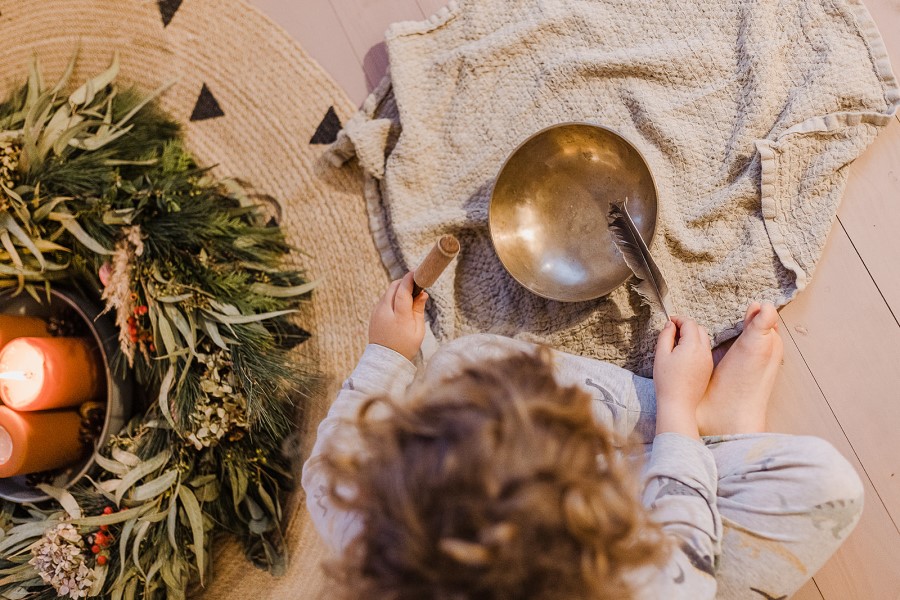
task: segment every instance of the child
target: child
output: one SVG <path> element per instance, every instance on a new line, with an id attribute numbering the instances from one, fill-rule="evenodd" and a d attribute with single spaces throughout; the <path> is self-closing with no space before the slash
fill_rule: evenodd
<path id="1" fill-rule="evenodd" d="M 460 338 L 439 349 L 422 374 L 412 363 L 423 340 L 425 293 L 413 300 L 411 274 L 392 283 L 371 316 L 368 347 L 320 426 L 315 447 L 302 475 L 308 508 L 319 532 L 339 556 L 329 568 L 345 598 L 394 599 L 749 598 L 787 598 L 815 573 L 854 528 L 862 508 L 862 485 L 852 466 L 831 446 L 819 438 L 764 433 L 766 408 L 783 352 L 773 305 L 753 303 L 747 310 L 743 332 L 714 370 L 707 333 L 692 320 L 674 317 L 659 335 L 652 381 L 599 361 L 537 348 L 524 342 L 485 334 Z M 631 474 L 636 463 L 617 448 L 628 437 L 651 444 L 640 479 Z"/>

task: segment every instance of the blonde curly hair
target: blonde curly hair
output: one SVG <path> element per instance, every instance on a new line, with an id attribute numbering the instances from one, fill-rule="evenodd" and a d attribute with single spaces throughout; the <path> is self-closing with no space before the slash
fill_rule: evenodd
<path id="1" fill-rule="evenodd" d="M 327 569 L 346 598 L 384 600 L 461 599 L 518 599 L 627 598 L 632 595 L 625 575 L 638 567 L 663 561 L 668 553 L 659 527 L 650 521 L 638 498 L 636 482 L 611 433 L 593 420 L 588 394 L 575 387 L 561 387 L 554 378 L 546 349 L 533 354 L 516 354 L 494 361 L 465 366 L 459 374 L 426 391 L 420 389 L 407 399 L 371 398 L 360 408 L 357 424 L 363 451 L 345 455 L 332 448 L 322 458 L 331 480 L 329 495 L 337 507 L 362 515 L 363 530 Z M 375 406 L 387 407 L 388 416 L 370 414 Z"/>

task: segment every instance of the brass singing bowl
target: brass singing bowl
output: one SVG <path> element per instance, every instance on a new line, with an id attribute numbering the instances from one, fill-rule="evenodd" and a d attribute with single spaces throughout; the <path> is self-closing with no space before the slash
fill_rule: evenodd
<path id="1" fill-rule="evenodd" d="M 516 281 L 537 295 L 557 301 L 572 302 L 591 300 L 607 295 L 626 281 L 632 273 L 618 252 L 607 228 L 608 202 L 627 200 L 628 211 L 648 246 L 654 235 L 657 217 L 657 190 L 647 162 L 632 144 L 611 129 L 587 123 L 563 123 L 536 132 L 515 149 L 502 167 L 493 187 L 489 210 L 489 229 L 494 248 L 503 265 Z"/>

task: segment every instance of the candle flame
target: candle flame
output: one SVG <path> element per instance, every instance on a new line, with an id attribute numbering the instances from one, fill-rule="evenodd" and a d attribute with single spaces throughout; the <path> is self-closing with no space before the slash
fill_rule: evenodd
<path id="1" fill-rule="evenodd" d="M 32 378 L 33 374 L 29 372 L 19 371 L 8 371 L 0 373 L 0 380 L 25 381 Z"/>

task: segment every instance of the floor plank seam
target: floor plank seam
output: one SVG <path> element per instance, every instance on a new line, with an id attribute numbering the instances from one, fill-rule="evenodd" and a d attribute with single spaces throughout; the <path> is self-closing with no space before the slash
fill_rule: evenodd
<path id="1" fill-rule="evenodd" d="M 837 216 L 836 220 L 843 230 L 854 251 L 857 255 L 864 267 L 866 271 L 888 310 L 892 316 L 896 324 L 900 327 L 900 320 L 890 304 L 887 300 L 874 276 L 872 274 L 869 268 L 839 216 Z"/>
<path id="2" fill-rule="evenodd" d="M 809 364 L 800 347 L 796 342 L 787 324 L 783 319 L 779 318 L 782 324 L 784 329 L 797 349 L 798 353 L 825 401 L 828 408 L 837 423 L 860 467 L 863 473 L 868 480 L 873 489 L 878 500 L 882 505 L 888 518 L 894 526 L 895 530 L 900 534 L 900 528 L 888 508 L 873 480 L 869 474 L 864 463 L 846 432 L 843 425 L 831 405 L 826 394 L 816 378 L 815 374 Z"/>

